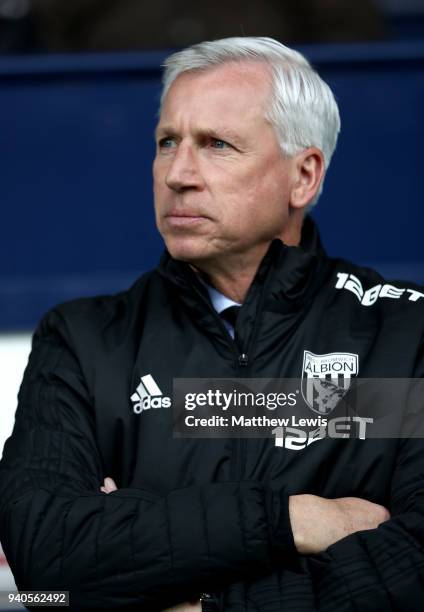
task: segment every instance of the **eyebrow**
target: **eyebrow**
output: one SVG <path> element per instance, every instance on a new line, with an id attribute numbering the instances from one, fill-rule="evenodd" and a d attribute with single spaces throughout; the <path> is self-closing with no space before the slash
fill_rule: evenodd
<path id="1" fill-rule="evenodd" d="M 163 125 L 165 126 L 157 126 L 155 130 L 155 136 L 158 137 L 165 134 L 169 136 L 176 136 L 177 134 L 175 130 L 169 126 Z"/>

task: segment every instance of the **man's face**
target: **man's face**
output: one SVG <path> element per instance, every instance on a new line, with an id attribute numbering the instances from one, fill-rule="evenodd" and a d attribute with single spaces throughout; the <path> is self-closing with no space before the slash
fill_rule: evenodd
<path id="1" fill-rule="evenodd" d="M 266 106 L 271 90 L 271 77 L 265 65 L 255 62 L 245 62 L 241 64 L 228 64 L 203 72 L 181 74 L 174 82 L 165 99 L 157 130 L 157 150 L 153 168 L 156 223 L 172 256 L 195 264 L 210 263 L 263 252 L 271 240 L 282 233 L 287 223 L 292 177 L 292 161 L 283 157 L 273 128 L 265 119 Z"/>

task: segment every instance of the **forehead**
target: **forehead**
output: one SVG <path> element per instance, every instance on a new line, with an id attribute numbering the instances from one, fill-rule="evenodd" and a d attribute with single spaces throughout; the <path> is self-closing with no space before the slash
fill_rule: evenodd
<path id="1" fill-rule="evenodd" d="M 265 109 L 271 93 L 271 72 L 267 65 L 261 62 L 253 61 L 229 62 L 229 63 L 202 71 L 196 71 L 183 73 L 176 78 L 169 89 L 163 102 L 159 124 L 166 123 L 170 120 L 179 121 L 194 119 L 230 121 L 239 120 L 251 120 L 256 116 L 263 117 Z"/>

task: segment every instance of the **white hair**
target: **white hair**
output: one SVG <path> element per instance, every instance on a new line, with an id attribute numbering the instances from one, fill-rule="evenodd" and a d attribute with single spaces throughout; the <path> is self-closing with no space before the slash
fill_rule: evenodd
<path id="1" fill-rule="evenodd" d="M 331 90 L 302 54 L 268 37 L 233 37 L 224 39 L 199 43 L 171 55 L 164 62 L 163 86 L 161 105 L 171 85 L 180 74 L 187 72 L 204 71 L 228 62 L 257 61 L 263 62 L 270 67 L 272 78 L 272 96 L 265 117 L 275 129 L 283 154 L 288 157 L 292 157 L 306 148 L 313 146 L 322 150 L 326 171 L 328 168 L 335 148 L 340 127 L 340 118 L 337 103 Z M 322 183 L 320 188 L 311 206 L 316 203 L 322 190 Z"/>

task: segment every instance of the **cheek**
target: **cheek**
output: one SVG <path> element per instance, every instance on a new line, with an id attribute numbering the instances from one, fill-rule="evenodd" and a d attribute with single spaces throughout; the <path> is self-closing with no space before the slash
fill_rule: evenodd
<path id="1" fill-rule="evenodd" d="M 263 202 L 267 202 L 270 211 L 277 206 L 284 208 L 289 198 L 289 178 L 286 172 L 270 164 L 270 167 L 264 168 L 261 176 L 257 182 L 258 190 L 257 197 Z"/>
<path id="2" fill-rule="evenodd" d="M 263 176 L 244 187 L 244 202 L 241 203 L 244 207 L 245 214 L 242 223 L 246 225 L 246 230 L 254 233 L 260 228 L 267 232 L 280 231 L 281 225 L 286 219 L 288 210 L 287 201 L 287 188 L 283 181 L 278 177 L 267 175 L 265 171 Z"/>
<path id="3" fill-rule="evenodd" d="M 166 175 L 163 168 L 154 168 L 153 175 L 153 187 L 154 201 L 155 207 L 159 206 L 166 196 L 169 191 L 169 189 L 166 184 L 165 179 Z"/>
<path id="4" fill-rule="evenodd" d="M 152 170 L 153 182 L 155 187 L 165 186 L 165 183 L 168 170 L 168 165 L 161 159 L 155 158 L 153 163 Z"/>
<path id="5" fill-rule="evenodd" d="M 152 169 L 153 180 L 156 181 L 157 179 L 158 172 L 159 168 L 158 167 L 158 162 L 156 157 L 153 162 Z"/>

